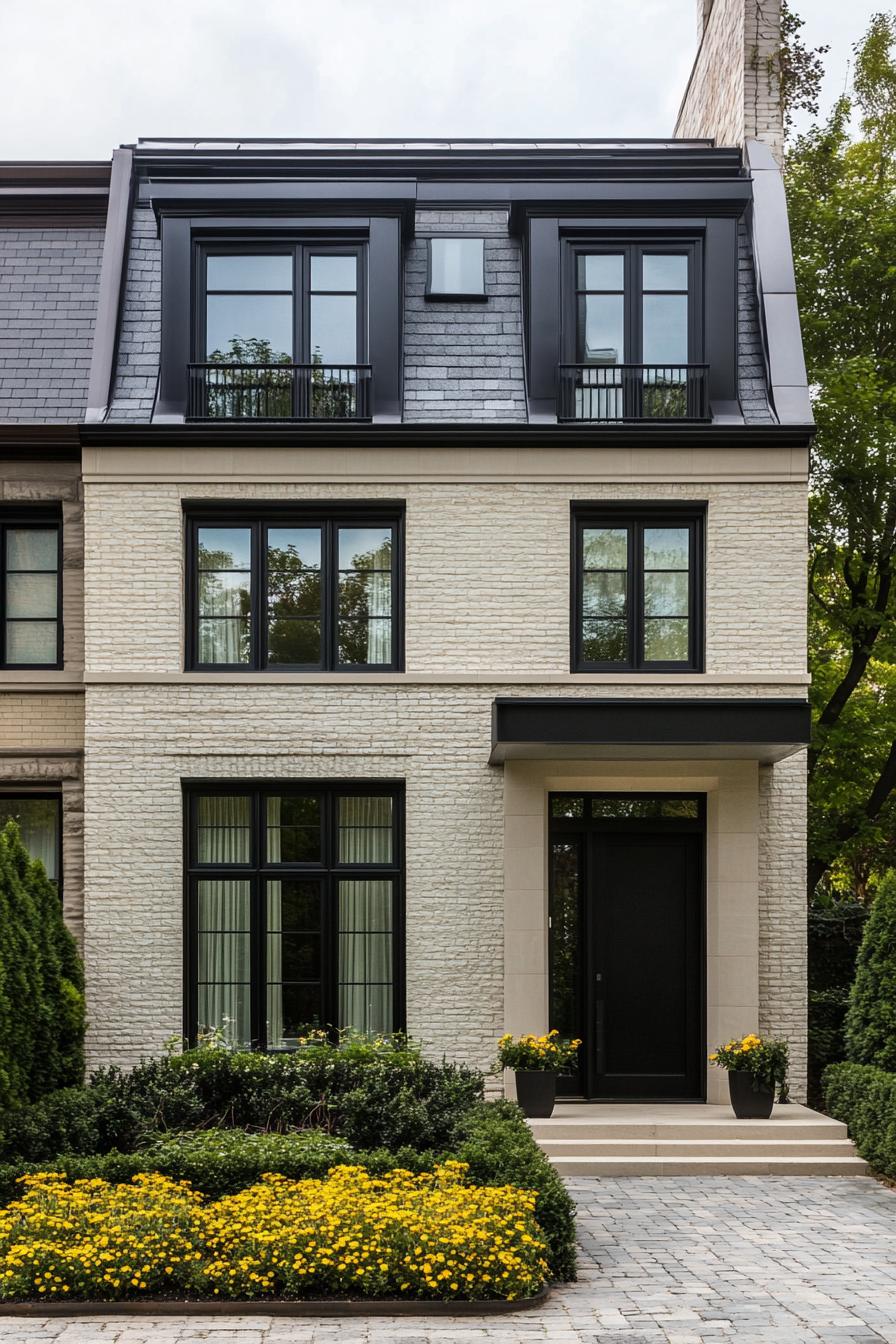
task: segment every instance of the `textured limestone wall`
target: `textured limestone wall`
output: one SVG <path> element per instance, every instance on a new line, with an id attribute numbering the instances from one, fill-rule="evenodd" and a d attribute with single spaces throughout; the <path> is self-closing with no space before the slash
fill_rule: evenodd
<path id="1" fill-rule="evenodd" d="M 90 560 L 90 612 L 86 637 L 90 672 L 178 673 L 183 667 L 184 547 L 182 497 L 243 499 L 398 498 L 406 499 L 406 669 L 410 672 L 564 673 L 569 667 L 569 563 L 571 499 L 708 500 L 706 551 L 706 670 L 712 673 L 805 673 L 805 495 L 803 483 L 563 483 L 390 483 L 383 489 L 371 485 L 151 483 L 139 485 L 101 483 L 88 485 L 87 547 Z"/>
<path id="2" fill-rule="evenodd" d="M 719 145 L 742 145 L 747 137 L 766 142 L 780 163 L 783 151 L 783 118 L 777 72 L 777 54 L 780 43 L 780 0 L 715 0 L 709 5 L 700 0 L 697 21 L 703 15 L 702 37 L 688 87 L 676 122 L 675 135 L 684 138 L 714 137 Z"/>
<path id="3" fill-rule="evenodd" d="M 787 1039 L 791 1046 L 793 1096 L 797 1100 L 805 1099 L 807 1038 L 806 905 L 806 762 L 803 754 L 760 770 L 760 916 L 759 939 L 760 1030 Z"/>

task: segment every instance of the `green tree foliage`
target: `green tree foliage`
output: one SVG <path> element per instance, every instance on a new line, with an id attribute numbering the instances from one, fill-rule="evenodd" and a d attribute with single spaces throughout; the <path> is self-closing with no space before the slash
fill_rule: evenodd
<path id="1" fill-rule="evenodd" d="M 869 874 L 885 860 L 892 842 L 896 775 L 896 596 L 893 567 L 896 544 L 896 65 L 893 55 L 896 17 L 877 13 L 855 51 L 853 93 L 838 100 L 827 120 L 793 142 L 786 158 L 786 179 L 805 349 L 818 432 L 813 459 L 810 510 L 810 652 L 815 730 L 809 759 L 810 811 L 809 892 L 831 869 Z"/>
<path id="2" fill-rule="evenodd" d="M 890 870 L 882 880 L 867 920 L 856 964 L 856 976 L 851 990 L 846 1022 L 846 1042 L 848 1058 L 857 1064 L 870 1064 L 889 1071 L 896 1071 L 896 872 Z"/>
<path id="3" fill-rule="evenodd" d="M 0 833 L 0 1112 L 82 1080 L 84 1017 L 83 975 L 75 944 L 63 921 L 58 892 L 39 861 L 31 860 L 22 843 L 16 823 L 9 821 Z"/>

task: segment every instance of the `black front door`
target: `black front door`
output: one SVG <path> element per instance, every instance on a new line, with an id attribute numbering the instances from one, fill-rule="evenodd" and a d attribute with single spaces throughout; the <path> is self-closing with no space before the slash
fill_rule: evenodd
<path id="1" fill-rule="evenodd" d="M 551 847 L 552 1026 L 582 1039 L 579 1075 L 563 1081 L 563 1093 L 618 1100 L 699 1100 L 703 1094 L 704 1060 L 703 812 L 702 799 L 664 796 L 553 795 Z M 558 809 L 580 815 L 557 817 Z"/>

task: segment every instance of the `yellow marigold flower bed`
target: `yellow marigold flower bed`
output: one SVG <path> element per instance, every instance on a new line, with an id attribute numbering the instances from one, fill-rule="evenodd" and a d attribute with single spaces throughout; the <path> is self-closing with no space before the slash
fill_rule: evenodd
<path id="1" fill-rule="evenodd" d="M 63 1174 L 45 1173 L 23 1178 L 24 1195 L 0 1211 L 0 1298 L 18 1300 L 57 1298 L 109 1300 L 167 1295 L 238 1298 L 277 1297 L 401 1297 L 445 1299 L 516 1299 L 537 1293 L 547 1279 L 546 1246 L 534 1216 L 536 1193 L 512 1187 L 482 1187 L 465 1184 L 466 1165 L 449 1161 L 422 1176 L 398 1169 L 378 1179 L 357 1167 L 335 1167 L 324 1180 L 294 1181 L 273 1173 L 235 1195 L 210 1202 L 183 1183 L 155 1174 L 138 1174 L 129 1184 L 115 1186 L 101 1180 L 67 1181 Z"/>

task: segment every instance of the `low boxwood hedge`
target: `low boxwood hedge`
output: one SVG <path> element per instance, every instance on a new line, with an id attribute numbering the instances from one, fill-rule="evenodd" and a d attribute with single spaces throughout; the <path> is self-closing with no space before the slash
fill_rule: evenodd
<path id="1" fill-rule="evenodd" d="M 846 1124 L 860 1154 L 879 1174 L 896 1179 L 896 1074 L 871 1065 L 847 1063 L 829 1065 L 821 1078 L 826 1112 Z"/>
<path id="2" fill-rule="evenodd" d="M 359 1043 L 338 1047 L 318 1045 L 294 1054 L 266 1055 L 258 1052 L 200 1049 L 161 1059 L 146 1060 L 128 1072 L 113 1068 L 96 1072 L 86 1087 L 62 1089 L 29 1106 L 8 1112 L 0 1121 L 0 1162 L 48 1162 L 60 1153 L 85 1155 L 132 1151 L 168 1131 L 216 1127 L 278 1132 L 314 1127 L 337 1133 L 357 1148 L 449 1149 L 457 1140 L 460 1118 L 484 1095 L 482 1074 L 462 1065 L 427 1060 L 412 1046 Z"/>

